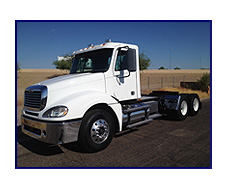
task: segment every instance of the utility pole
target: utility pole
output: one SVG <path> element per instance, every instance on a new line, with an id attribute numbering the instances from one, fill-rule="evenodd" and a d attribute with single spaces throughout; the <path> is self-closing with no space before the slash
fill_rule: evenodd
<path id="1" fill-rule="evenodd" d="M 200 70 L 202 67 L 202 61 L 201 63 L 202 59 L 200 56 Z"/>
<path id="2" fill-rule="evenodd" d="M 171 69 L 171 54 L 172 48 L 168 48 L 170 49 L 170 71 Z"/>

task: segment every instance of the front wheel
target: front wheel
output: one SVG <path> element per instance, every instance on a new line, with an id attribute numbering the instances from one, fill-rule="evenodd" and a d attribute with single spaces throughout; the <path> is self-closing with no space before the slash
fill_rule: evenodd
<path id="1" fill-rule="evenodd" d="M 115 130 L 114 129 L 114 124 L 111 115 L 106 111 L 100 109 L 96 109 L 88 112 L 85 116 L 81 125 L 79 135 L 79 140 L 78 138 L 79 143 L 84 149 L 86 151 L 90 152 L 94 152 L 102 150 L 106 148 L 111 142 L 114 135 Z"/>

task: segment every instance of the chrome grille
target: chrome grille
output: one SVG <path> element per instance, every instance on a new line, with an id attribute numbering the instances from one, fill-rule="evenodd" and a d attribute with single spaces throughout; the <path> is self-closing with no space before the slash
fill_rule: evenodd
<path id="1" fill-rule="evenodd" d="M 38 85 L 34 85 L 36 86 L 31 86 L 26 89 L 24 95 L 24 105 L 26 109 L 35 111 L 39 111 L 43 109 L 45 109 L 44 108 L 46 104 L 47 98 L 47 88 L 46 86 Z"/>
<path id="2" fill-rule="evenodd" d="M 28 107 L 34 108 L 38 108 L 39 109 L 41 105 L 41 91 L 35 91 L 33 92 L 25 91 L 25 99 L 24 103 L 25 101 L 24 105 Z"/>

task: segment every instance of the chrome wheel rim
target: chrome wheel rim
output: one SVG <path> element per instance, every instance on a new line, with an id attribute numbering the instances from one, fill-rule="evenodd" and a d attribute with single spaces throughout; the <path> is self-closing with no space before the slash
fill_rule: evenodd
<path id="1" fill-rule="evenodd" d="M 198 111 L 199 107 L 199 102 L 197 98 L 196 97 L 193 101 L 193 109 L 194 111 Z"/>
<path id="2" fill-rule="evenodd" d="M 109 134 L 109 127 L 108 123 L 104 120 L 103 119 L 99 119 L 97 120 L 92 124 L 91 131 L 91 138 L 94 143 L 99 144 L 103 143 L 108 138 Z"/>
<path id="3" fill-rule="evenodd" d="M 181 110 L 181 114 L 184 116 L 187 114 L 188 106 L 186 101 L 184 101 L 186 100 L 182 101 L 180 109 Z"/>

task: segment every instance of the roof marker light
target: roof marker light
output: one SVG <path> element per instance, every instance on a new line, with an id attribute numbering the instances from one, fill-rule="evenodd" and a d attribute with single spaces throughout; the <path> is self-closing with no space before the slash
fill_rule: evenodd
<path id="1" fill-rule="evenodd" d="M 106 41 L 105 39 L 105 43 L 110 42 L 112 42 L 111 39 L 107 39 Z"/>

